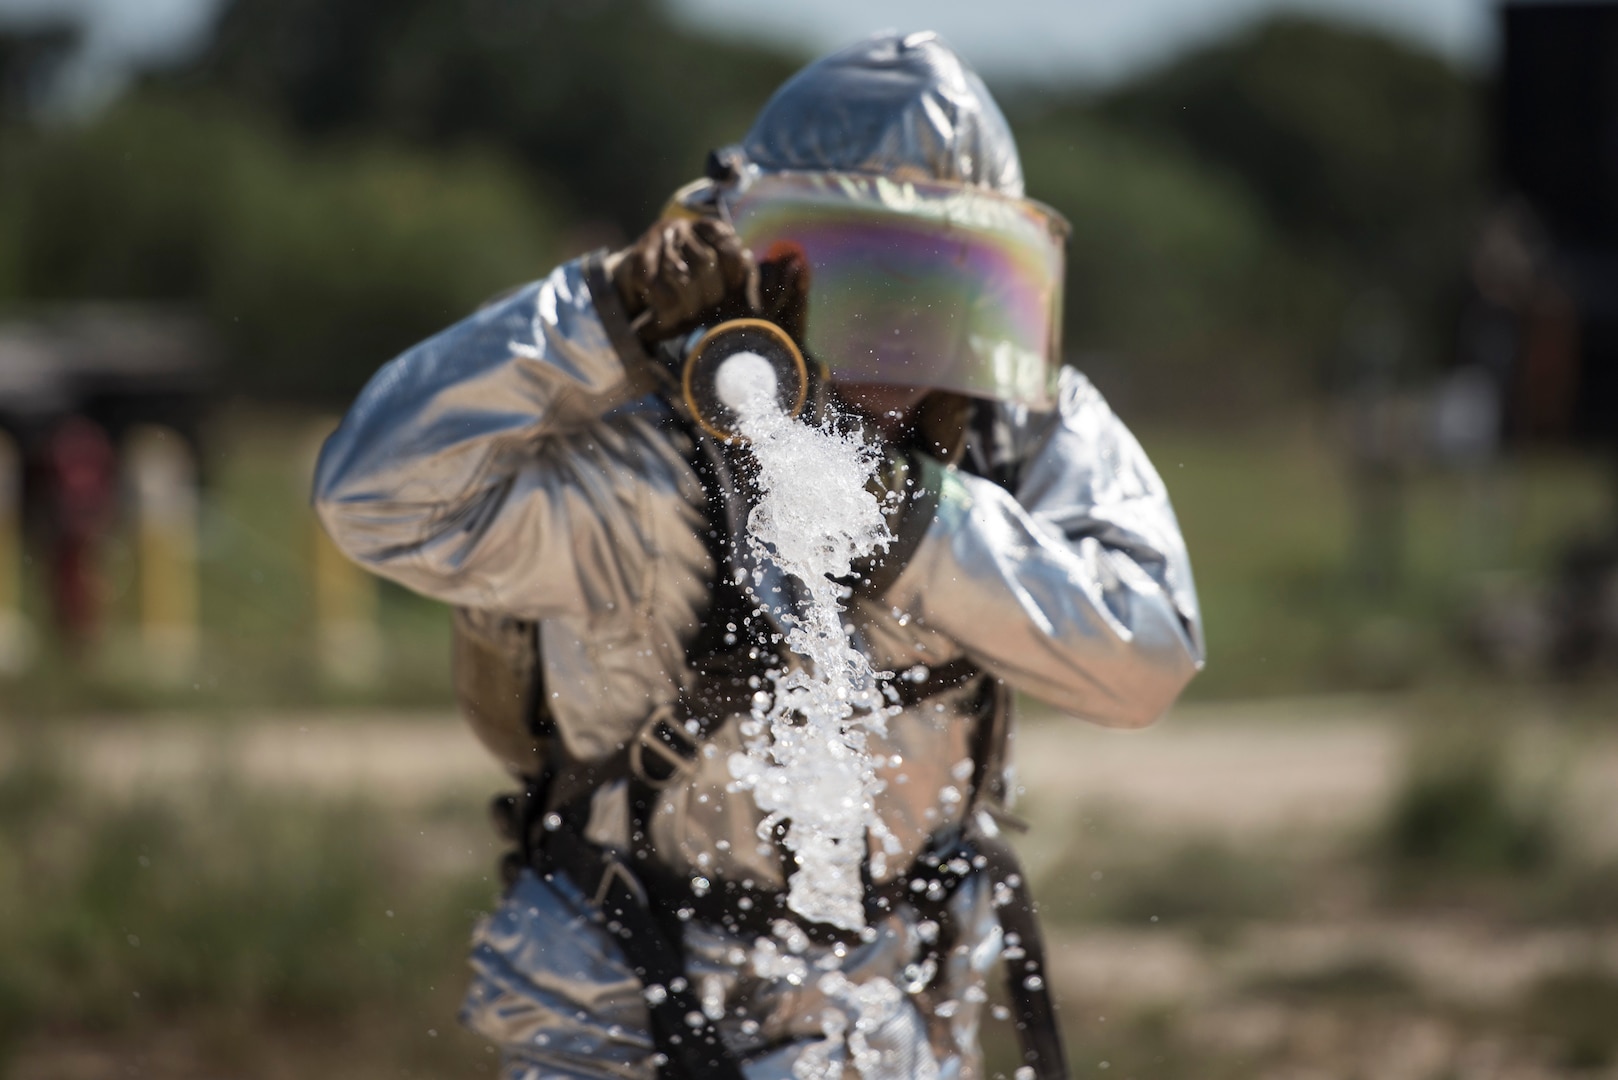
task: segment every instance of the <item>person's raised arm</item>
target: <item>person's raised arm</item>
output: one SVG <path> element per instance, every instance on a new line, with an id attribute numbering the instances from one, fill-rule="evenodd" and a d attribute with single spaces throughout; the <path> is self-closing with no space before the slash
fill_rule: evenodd
<path id="1" fill-rule="evenodd" d="M 674 538 L 659 535 L 645 504 L 649 494 L 699 503 L 690 472 L 658 429 L 659 411 L 632 404 L 666 379 L 647 348 L 731 309 L 754 310 L 758 302 L 757 271 L 729 227 L 712 220 L 664 219 L 624 251 L 570 262 L 401 355 L 377 372 L 324 448 L 316 471 L 314 505 L 329 534 L 347 554 L 374 571 L 441 600 L 531 617 L 607 610 L 639 594 L 639 559 L 623 559 L 625 544 L 651 558 Z"/>
<path id="2" fill-rule="evenodd" d="M 1057 410 L 1035 420 L 1035 444 L 1014 494 L 981 477 L 930 465 L 929 486 L 937 489 L 932 521 L 884 600 L 954 639 L 975 659 L 1016 688 L 1075 715 L 1109 726 L 1142 727 L 1163 713 L 1201 666 L 1204 654 L 1199 609 L 1185 546 L 1164 486 L 1139 445 L 1086 379 L 1069 370 L 1062 377 Z"/>
<path id="3" fill-rule="evenodd" d="M 324 447 L 316 472 L 313 503 L 337 545 L 367 568 L 441 600 L 474 606 L 498 606 L 533 616 L 586 609 L 588 601 L 573 570 L 590 531 L 582 485 L 608 478 L 613 454 L 640 454 L 633 431 L 614 430 L 600 420 L 605 413 L 635 396 L 635 389 L 589 286 L 590 259 L 564 265 L 404 353 L 377 372 Z"/>

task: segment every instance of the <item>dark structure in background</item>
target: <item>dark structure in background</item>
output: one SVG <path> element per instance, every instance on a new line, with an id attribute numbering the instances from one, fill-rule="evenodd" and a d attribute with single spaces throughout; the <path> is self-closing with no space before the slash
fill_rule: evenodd
<path id="1" fill-rule="evenodd" d="M 1502 51 L 1497 104 L 1497 165 L 1504 190 L 1521 203 L 1503 213 L 1518 217 L 1516 224 L 1490 223 L 1498 231 L 1514 228 L 1518 237 L 1485 237 L 1478 258 L 1496 263 L 1482 272 L 1509 277 L 1514 258 L 1519 279 L 1517 301 L 1523 308 L 1515 372 L 1507 391 L 1509 435 L 1618 444 L 1618 425 L 1618 2 L 1555 3 L 1517 2 L 1501 8 Z M 1500 281 L 1494 291 L 1510 294 L 1512 282 Z"/>
<path id="2" fill-rule="evenodd" d="M 117 516 L 122 478 L 118 450 L 126 433 L 139 425 L 156 424 L 178 432 L 195 451 L 218 349 L 204 326 L 192 317 L 145 308 L 122 306 L 74 306 L 32 319 L 0 323 L 0 430 L 16 442 L 23 466 L 23 521 L 36 558 L 47 574 L 56 629 L 70 647 L 83 646 L 95 637 L 99 621 L 98 548 Z"/>
<path id="3" fill-rule="evenodd" d="M 1476 632 L 1485 652 L 1509 669 L 1513 653 L 1565 675 L 1618 668 L 1618 2 L 1517 2 L 1500 8 L 1502 49 L 1494 112 L 1497 201 L 1479 225 L 1468 269 L 1468 297 L 1458 330 L 1459 375 L 1470 376 L 1497 398 L 1498 433 L 1511 443 L 1578 445 L 1596 449 L 1610 458 L 1614 481 L 1598 532 L 1569 538 L 1555 579 L 1544 593 L 1482 612 Z"/>
<path id="4" fill-rule="evenodd" d="M 175 428 L 194 442 L 218 348 L 203 323 L 186 314 L 134 305 L 70 305 L 31 317 L 0 322 L 0 426 L 16 435 L 26 450 L 65 416 L 81 415 L 103 426 L 115 439 L 134 424 L 153 423 Z"/>

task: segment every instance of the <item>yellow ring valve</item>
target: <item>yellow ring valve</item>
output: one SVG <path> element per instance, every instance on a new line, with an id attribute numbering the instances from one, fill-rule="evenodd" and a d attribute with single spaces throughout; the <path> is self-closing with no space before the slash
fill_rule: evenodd
<path id="1" fill-rule="evenodd" d="M 803 410 L 809 396 L 809 370 L 803 354 L 787 332 L 773 322 L 755 318 L 739 318 L 722 323 L 705 332 L 689 351 L 683 368 L 682 389 L 685 403 L 698 424 L 711 435 L 722 440 L 738 439 L 738 416 L 722 399 L 717 386 L 719 372 L 727 360 L 744 352 L 767 360 L 775 374 L 780 408 L 793 418 Z"/>

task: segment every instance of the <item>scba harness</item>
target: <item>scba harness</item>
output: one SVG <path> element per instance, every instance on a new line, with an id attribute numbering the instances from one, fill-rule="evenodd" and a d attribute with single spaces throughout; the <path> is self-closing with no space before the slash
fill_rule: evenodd
<path id="1" fill-rule="evenodd" d="M 508 762 L 520 763 L 524 788 L 493 800 L 496 828 L 516 848 L 503 859 L 502 872 L 508 886 L 524 868 L 544 876 L 563 874 L 588 898 L 646 988 L 647 1002 L 664 1080 L 741 1080 L 742 1073 L 685 977 L 681 924 L 691 919 L 765 937 L 779 919 L 794 920 L 816 939 L 834 938 L 837 931 L 796 919 L 779 891 L 722 880 L 699 894 L 688 880 L 661 868 L 650 849 L 648 825 L 658 791 L 685 778 L 719 719 L 750 707 L 754 691 L 748 677 L 760 661 L 725 652 L 695 664 L 700 676 L 691 702 L 655 710 L 624 749 L 602 763 L 571 760 L 546 707 L 536 624 L 463 608 L 455 613 L 455 685 L 461 706 L 477 733 Z M 1039 1080 L 1059 1080 L 1068 1074 L 1047 980 L 1043 941 L 1025 876 L 994 822 L 1020 825 L 1004 808 L 1003 767 L 1009 732 L 1009 690 L 965 661 L 934 668 L 925 680 L 893 680 L 890 694 L 907 709 L 949 689 L 976 683 L 973 806 L 962 827 L 940 837 L 899 879 L 866 889 L 867 920 L 876 921 L 904 903 L 941 927 L 928 955 L 936 970 L 955 942 L 948 901 L 965 878 L 981 872 L 996 886 L 998 918 L 1007 942 L 1004 974 L 1024 1060 Z M 629 851 L 615 851 L 585 839 L 591 795 L 601 784 L 627 783 L 631 842 Z"/>
<path id="2" fill-rule="evenodd" d="M 493 800 L 496 828 L 516 848 L 504 857 L 502 871 L 508 887 L 525 868 L 547 878 L 561 873 L 588 898 L 643 985 L 663 1080 L 741 1080 L 743 1073 L 685 977 L 682 924 L 693 919 L 745 935 L 768 937 L 778 920 L 789 919 L 814 940 L 835 941 L 841 932 L 800 918 L 786 906 L 786 893 L 749 882 L 704 880 L 702 889 L 660 863 L 651 847 L 651 822 L 659 793 L 690 778 L 708 740 L 729 717 L 751 712 L 755 696 L 784 658 L 763 637 L 757 602 L 726 573 L 718 573 L 704 624 L 685 656 L 696 678 L 677 702 L 654 709 L 620 751 L 602 761 L 584 762 L 570 754 L 548 709 L 537 623 L 463 608 L 455 611 L 454 678 L 459 703 L 478 736 L 524 781 L 522 790 Z M 920 969 L 940 972 L 958 937 L 948 904 L 963 881 L 984 874 L 994 886 L 997 917 L 1008 946 L 1004 953 L 1006 984 L 1024 1061 L 1038 1080 L 1062 1080 L 1069 1075 L 1046 975 L 1043 941 L 1026 878 L 998 826 L 1024 827 L 1006 809 L 1005 770 L 1012 715 L 1009 688 L 964 659 L 883 684 L 888 703 L 910 709 L 945 691 L 972 687 L 972 801 L 961 825 L 938 835 L 905 874 L 880 886 L 865 874 L 866 921 L 873 925 L 903 904 L 939 927 Z M 615 850 L 587 839 L 593 797 L 603 786 L 622 783 L 627 790 L 628 850 Z M 720 446 L 687 428 L 697 450 L 693 463 L 710 497 L 707 513 L 711 522 L 727 521 L 722 494 L 737 483 Z M 715 527 L 706 534 L 716 566 L 724 566 L 732 528 Z M 785 881 L 792 868 L 777 836 Z M 753 630 L 754 640 L 740 640 L 730 627 Z"/>

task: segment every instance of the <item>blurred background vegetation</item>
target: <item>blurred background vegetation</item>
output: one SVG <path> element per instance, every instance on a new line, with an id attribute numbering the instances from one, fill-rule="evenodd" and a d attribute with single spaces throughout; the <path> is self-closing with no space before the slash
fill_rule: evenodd
<path id="1" fill-rule="evenodd" d="M 652 0 L 570 5 L 236 0 L 196 55 L 144 73 L 115 102 L 85 117 L 42 112 L 36 95 L 13 93 L 0 144 L 0 309 L 23 315 L 78 301 L 138 301 L 202 314 L 221 347 L 201 468 L 215 493 L 203 510 L 209 660 L 198 686 L 245 699 L 345 700 L 314 678 L 287 679 L 308 592 L 306 542 L 289 524 L 308 457 L 282 453 L 304 416 L 337 414 L 379 363 L 500 291 L 587 249 L 636 236 L 675 187 L 699 173 L 707 150 L 738 137 L 765 97 L 806 58 L 693 30 Z M 1446 671 L 1466 648 L 1462 622 L 1486 572 L 1509 578 L 1546 572 L 1570 532 L 1606 522 L 1600 463 L 1522 454 L 1492 470 L 1478 498 L 1449 493 L 1458 476 L 1414 450 L 1393 570 L 1408 587 L 1365 594 L 1355 568 L 1363 531 L 1342 401 L 1357 310 L 1390 308 L 1398 337 L 1396 386 L 1422 386 L 1453 365 L 1470 248 L 1494 188 L 1483 126 L 1488 89 L 1480 75 L 1375 31 L 1282 15 L 1101 90 L 1022 82 L 996 86 L 1021 141 L 1030 191 L 1071 219 L 1066 346 L 1153 450 L 1181 509 L 1208 604 L 1212 663 L 1193 696 L 1379 687 Z M 442 641 L 442 619 L 385 619 L 403 686 L 381 679 L 385 700 L 445 700 L 444 664 L 422 665 Z M 19 692 L 36 705 L 86 703 L 141 691 L 45 661 Z M 440 636 L 415 650 L 396 621 Z M 390 610 L 410 611 L 410 600 L 389 592 Z"/>
<path id="2" fill-rule="evenodd" d="M 242 0 L 229 6 L 201 56 L 145 76 L 111 108 L 74 123 L 36 124 L 14 109 L 6 130 L 0 299 L 15 305 L 93 296 L 181 302 L 202 308 L 228 337 L 228 389 L 341 406 L 379 362 L 491 293 L 584 249 L 638 235 L 676 186 L 699 174 L 707 151 L 739 137 L 766 96 L 807 58 L 699 35 L 649 0 L 579 5 L 463 4 Z M 1019 137 L 1031 191 L 1072 219 L 1068 347 L 1134 370 L 1144 407 L 1179 403 L 1191 417 L 1291 404 L 1321 386 L 1345 298 L 1369 287 L 1397 290 L 1420 315 L 1424 356 L 1439 364 L 1450 331 L 1448 307 L 1488 183 L 1480 128 L 1483 86 L 1442 59 L 1369 31 L 1282 16 L 1103 92 L 1024 84 L 997 86 Z"/>
<path id="3" fill-rule="evenodd" d="M 1491 80 L 1402 39 L 1313 17 L 1261 19 L 1105 87 L 990 79 L 1017 132 L 1031 192 L 1071 219 L 1066 347 L 1141 437 L 1170 487 L 1190 544 L 1208 624 L 1210 662 L 1178 717 L 1127 752 L 1065 724 L 1030 713 L 1029 849 L 1064 964 L 1059 987 L 1085 1077 L 1519 1077 L 1611 1075 L 1618 1056 L 1618 840 L 1601 821 L 1618 819 L 1610 657 L 1563 667 L 1546 624 L 1578 590 L 1578 543 L 1611 535 L 1613 482 L 1605 453 L 1560 440 L 1456 459 L 1431 437 L 1431 389 L 1456 367 L 1479 231 L 1507 193 L 1490 142 Z M 315 444 L 378 364 L 503 290 L 585 250 L 630 239 L 808 56 L 694 28 L 655 0 L 558 4 L 437 0 L 233 0 L 195 53 L 145 70 L 115 99 L 87 113 L 59 108 L 41 88 L 75 43 L 70 24 L 0 30 L 0 317 L 26 320 L 94 301 L 199 315 L 217 349 L 198 426 L 200 651 L 184 679 L 154 677 L 138 643 L 142 541 L 129 513 L 110 523 L 95 556 L 101 631 L 75 646 L 52 633 L 44 534 L 30 533 L 21 607 L 34 628 L 30 663 L 0 680 L 0 1074 L 20 1077 L 413 1075 L 492 1070 L 492 1057 L 453 1024 L 467 925 L 493 901 L 494 842 L 478 806 L 500 780 L 449 722 L 448 619 L 443 608 L 386 585 L 347 605 L 369 626 L 368 663 L 332 670 L 333 637 L 316 632 L 331 574 L 305 502 Z M 1360 408 L 1366 335 L 1377 340 L 1377 412 L 1398 434 L 1366 448 Z M 1041 781 L 1037 764 L 1091 758 L 1117 766 Z M 1175 818 L 1177 790 L 1210 809 Z"/>

